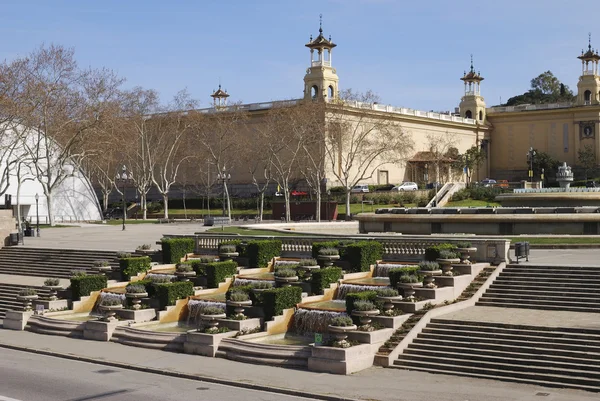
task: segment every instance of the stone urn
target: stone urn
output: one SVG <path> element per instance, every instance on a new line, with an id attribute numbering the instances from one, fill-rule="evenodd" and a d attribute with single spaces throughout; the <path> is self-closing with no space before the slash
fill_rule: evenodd
<path id="1" fill-rule="evenodd" d="M 126 298 L 131 300 L 133 310 L 139 310 L 141 307 L 141 300 L 148 297 L 148 293 L 144 292 L 145 293 L 127 293 L 125 294 Z"/>
<path id="2" fill-rule="evenodd" d="M 391 312 L 394 308 L 394 303 L 402 301 L 402 296 L 398 295 L 396 296 L 379 296 L 378 295 L 377 300 L 383 302 L 384 315 L 389 315 L 393 312 Z"/>
<path id="3" fill-rule="evenodd" d="M 339 346 L 346 348 L 351 345 L 346 341 L 348 334 L 348 332 L 357 330 L 357 325 L 343 326 L 338 326 L 328 325 L 328 331 L 333 334 Z"/>
<path id="4" fill-rule="evenodd" d="M 439 276 L 443 274 L 442 270 L 419 270 L 419 274 L 423 275 L 424 277 L 423 287 L 433 289 L 438 287 L 435 283 L 435 276 Z"/>
<path id="5" fill-rule="evenodd" d="M 219 324 L 218 319 L 223 319 L 227 318 L 225 313 L 221 313 L 219 314 L 200 314 L 199 317 L 201 320 L 205 322 L 208 327 L 206 331 L 206 332 L 210 334 L 214 334 L 218 332 L 218 326 Z"/>
<path id="6" fill-rule="evenodd" d="M 362 311 L 354 310 L 352 311 L 352 315 L 355 316 L 359 317 L 361 325 L 366 326 L 370 325 L 372 319 L 371 318 L 372 316 L 376 316 L 380 314 L 380 312 L 377 308 L 373 310 Z"/>
<path id="7" fill-rule="evenodd" d="M 442 275 L 447 276 L 453 276 L 452 269 L 453 271 L 452 264 L 459 263 L 461 259 L 455 258 L 448 258 L 450 259 L 442 258 L 435 259 L 436 260 L 440 266 L 442 271 Z"/>
<path id="8" fill-rule="evenodd" d="M 103 317 L 100 319 L 103 321 L 110 322 L 116 320 L 116 319 L 115 315 L 117 310 L 119 310 L 123 309 L 123 305 L 99 305 L 99 310 L 103 312 Z"/>
<path id="9" fill-rule="evenodd" d="M 195 271 L 176 271 L 174 274 L 177 276 L 179 281 L 190 281 L 190 278 L 197 276 Z"/>
<path id="10" fill-rule="evenodd" d="M 112 272 L 112 268 L 109 264 L 109 266 L 94 266 L 91 268 L 101 274 L 107 275 L 107 276 Z"/>
<path id="11" fill-rule="evenodd" d="M 323 262 L 324 267 L 328 267 L 333 266 L 334 261 L 341 259 L 339 254 L 337 255 L 319 255 L 318 254 L 317 259 Z"/>
<path id="12" fill-rule="evenodd" d="M 303 272 L 303 277 L 306 281 L 310 280 L 312 276 L 312 272 L 321 268 L 318 264 L 313 266 L 300 266 L 296 269 Z"/>
<path id="13" fill-rule="evenodd" d="M 239 253 L 237 252 L 223 252 L 219 251 L 219 255 L 220 261 L 227 261 L 239 256 Z"/>
<path id="14" fill-rule="evenodd" d="M 405 299 L 411 302 L 413 302 L 415 298 L 414 296 L 415 292 L 415 288 L 420 288 L 424 287 L 422 282 L 417 282 L 419 283 L 398 283 L 397 286 L 400 289 L 402 289 L 404 296 Z"/>
<path id="15" fill-rule="evenodd" d="M 459 248 L 455 249 L 460 253 L 460 263 L 463 264 L 471 264 L 470 258 L 470 254 L 476 252 L 478 248 L 474 247 L 471 247 L 467 248 Z"/>
<path id="16" fill-rule="evenodd" d="M 300 279 L 299 278 L 298 276 L 285 277 L 281 277 L 275 276 L 275 282 L 278 283 L 280 287 L 290 287 L 292 282 L 296 282 Z"/>
<path id="17" fill-rule="evenodd" d="M 239 318 L 243 317 L 245 308 L 252 306 L 252 300 L 242 301 L 237 301 L 227 300 L 226 303 L 229 307 L 230 306 L 234 307 L 235 316 Z"/>
<path id="18" fill-rule="evenodd" d="M 56 286 L 46 286 L 46 285 L 42 287 L 45 288 L 49 290 L 49 293 L 48 300 L 53 301 L 57 300 L 58 299 L 57 295 L 58 291 L 63 289 L 63 286 L 58 285 Z"/>
<path id="19" fill-rule="evenodd" d="M 40 297 L 37 295 L 18 295 L 16 299 L 20 301 L 23 303 L 23 307 L 24 311 L 31 311 L 32 309 L 32 300 L 36 300 Z"/>

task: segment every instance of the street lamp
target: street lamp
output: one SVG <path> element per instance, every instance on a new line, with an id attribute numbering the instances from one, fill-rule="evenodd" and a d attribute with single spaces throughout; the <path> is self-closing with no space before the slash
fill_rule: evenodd
<path id="1" fill-rule="evenodd" d="M 127 175 L 127 169 L 126 165 L 122 165 L 122 173 L 116 175 L 116 184 L 118 188 L 119 181 L 122 185 L 122 205 L 123 215 L 122 226 L 122 230 L 126 230 L 126 194 L 125 189 L 126 191 L 126 185 L 128 181 L 132 180 L 132 174 Z"/>
<path id="2" fill-rule="evenodd" d="M 224 227 L 225 207 L 225 198 L 227 187 L 227 182 L 231 180 L 231 174 L 227 173 L 225 168 L 224 166 L 222 172 L 217 174 L 217 181 L 221 182 L 223 186 L 222 207 L 222 217 L 223 215 L 222 224 L 222 231 L 224 231 Z"/>
<path id="3" fill-rule="evenodd" d="M 529 163 L 529 174 L 530 182 L 533 183 L 533 166 L 534 156 L 536 155 L 536 151 L 532 148 L 534 147 L 530 147 L 529 151 L 526 153 Z"/>
<path id="4" fill-rule="evenodd" d="M 40 237 L 39 218 L 39 197 L 38 193 L 35 194 L 36 208 L 36 233 L 37 237 Z"/>

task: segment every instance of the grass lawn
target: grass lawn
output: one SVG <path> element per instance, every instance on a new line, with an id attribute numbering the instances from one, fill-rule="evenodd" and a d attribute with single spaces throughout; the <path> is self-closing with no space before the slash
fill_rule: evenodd
<path id="1" fill-rule="evenodd" d="M 280 233 L 272 231 L 266 230 L 254 229 L 250 229 L 241 227 L 229 226 L 225 226 L 222 231 L 221 226 L 215 227 L 206 231 L 208 232 L 217 234 L 222 233 L 234 234 L 245 235 L 257 235 L 280 236 L 292 236 L 311 235 L 315 234 L 309 234 L 299 233 L 291 231 L 288 233 Z"/>
<path id="2" fill-rule="evenodd" d="M 456 201 L 452 202 L 452 201 L 448 202 L 444 207 L 488 207 L 486 206 L 495 207 L 500 207 L 500 203 L 496 202 L 490 202 L 481 200 L 465 199 L 466 200 Z"/>

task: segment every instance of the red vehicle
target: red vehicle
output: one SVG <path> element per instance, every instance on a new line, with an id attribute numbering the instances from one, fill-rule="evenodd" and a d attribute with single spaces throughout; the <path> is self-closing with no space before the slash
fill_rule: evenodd
<path id="1" fill-rule="evenodd" d="M 307 196 L 308 194 L 309 193 L 301 191 L 293 190 L 290 193 L 291 196 Z"/>

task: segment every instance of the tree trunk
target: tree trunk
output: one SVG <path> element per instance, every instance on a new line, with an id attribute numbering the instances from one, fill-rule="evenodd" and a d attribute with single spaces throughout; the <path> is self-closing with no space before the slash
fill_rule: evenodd
<path id="1" fill-rule="evenodd" d="M 231 219 L 231 208 L 229 192 L 228 186 L 225 184 L 224 186 L 226 198 L 227 206 L 227 215 L 230 221 Z"/>
<path id="2" fill-rule="evenodd" d="M 48 224 L 49 222 L 50 226 L 54 227 L 55 225 L 54 217 L 52 209 L 52 202 L 53 196 L 51 191 L 48 191 L 47 195 L 46 193 L 47 204 Z"/>
<path id="3" fill-rule="evenodd" d="M 164 218 L 167 219 L 169 218 L 168 211 L 168 193 L 164 193 L 162 194 L 164 205 Z"/>
<path id="4" fill-rule="evenodd" d="M 109 196 L 112 191 L 112 189 L 110 190 L 104 190 L 102 191 L 103 195 L 103 210 L 105 213 L 108 209 L 108 204 Z"/>
<path id="5" fill-rule="evenodd" d="M 187 219 L 186 199 L 186 194 L 185 185 L 183 187 L 183 197 L 182 199 L 184 211 L 184 218 Z"/>
<path id="6" fill-rule="evenodd" d="M 319 187 L 316 192 L 316 213 L 315 220 L 318 222 L 322 221 L 321 220 L 321 192 Z"/>
<path id="7" fill-rule="evenodd" d="M 348 190 L 347 189 L 346 196 L 346 215 L 345 220 L 347 221 L 351 220 L 350 204 L 351 192 Z"/>
<path id="8" fill-rule="evenodd" d="M 143 215 L 143 220 L 147 220 L 147 194 L 142 192 L 140 194 L 140 198 Z"/>
<path id="9" fill-rule="evenodd" d="M 262 192 L 260 193 L 259 212 L 259 222 L 262 222 L 263 218 L 264 210 L 264 192 Z"/>
<path id="10" fill-rule="evenodd" d="M 285 221 L 286 223 L 291 221 L 290 204 L 289 193 L 286 189 L 284 193 L 285 211 Z"/>
<path id="11" fill-rule="evenodd" d="M 17 190 L 16 195 L 17 217 L 17 226 L 20 239 L 22 240 L 24 233 L 22 229 L 22 220 L 20 204 L 20 192 L 21 186 L 20 177 L 16 177 L 18 178 Z"/>

